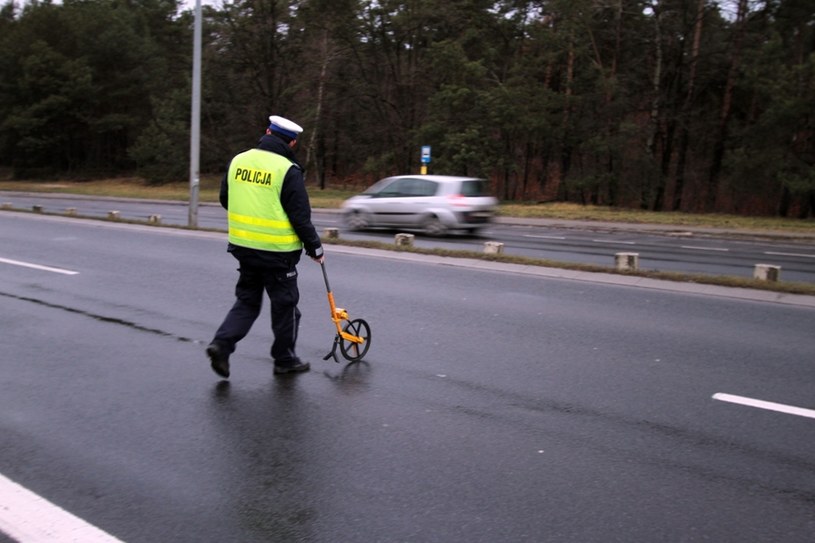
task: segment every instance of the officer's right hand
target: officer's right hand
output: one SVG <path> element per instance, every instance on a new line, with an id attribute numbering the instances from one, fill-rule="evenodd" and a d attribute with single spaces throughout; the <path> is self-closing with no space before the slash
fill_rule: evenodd
<path id="1" fill-rule="evenodd" d="M 324 263 L 325 257 L 324 252 L 322 247 L 318 247 L 314 252 L 308 255 L 312 260 L 320 264 Z"/>

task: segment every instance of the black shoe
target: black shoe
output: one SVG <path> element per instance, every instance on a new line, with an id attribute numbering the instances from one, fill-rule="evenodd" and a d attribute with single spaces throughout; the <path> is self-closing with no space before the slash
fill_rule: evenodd
<path id="1" fill-rule="evenodd" d="M 215 343 L 211 343 L 206 349 L 206 353 L 211 361 L 211 367 L 216 374 L 223 378 L 228 378 L 230 374 L 229 358 L 229 354 L 224 353 L 221 347 Z"/>
<path id="2" fill-rule="evenodd" d="M 309 371 L 311 365 L 307 362 L 304 362 L 298 359 L 296 362 L 289 364 L 283 365 L 275 364 L 274 369 L 274 374 L 278 375 L 283 374 L 304 372 Z"/>

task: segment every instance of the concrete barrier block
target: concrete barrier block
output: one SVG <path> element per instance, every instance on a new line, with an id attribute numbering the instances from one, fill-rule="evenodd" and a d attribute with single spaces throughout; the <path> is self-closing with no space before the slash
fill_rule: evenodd
<path id="1" fill-rule="evenodd" d="M 161 224 L 162 219 L 161 215 L 155 214 L 149 216 L 148 221 L 149 224 L 154 224 L 158 225 Z"/>
<path id="2" fill-rule="evenodd" d="M 615 268 L 620 271 L 636 271 L 639 267 L 638 263 L 639 253 L 632 253 L 622 252 L 615 254 Z"/>
<path id="3" fill-rule="evenodd" d="M 339 229 L 330 227 L 324 229 L 324 236 L 328 238 L 329 239 L 338 239 L 339 237 Z"/>
<path id="4" fill-rule="evenodd" d="M 120 212 L 115 210 L 113 211 L 109 211 L 107 217 L 111 220 L 119 220 L 120 216 Z"/>
<path id="5" fill-rule="evenodd" d="M 780 280 L 781 267 L 776 265 L 762 264 L 756 264 L 754 270 L 753 278 L 764 281 L 776 282 Z"/>
<path id="6" fill-rule="evenodd" d="M 414 241 L 415 237 L 413 234 L 401 233 L 397 233 L 395 237 L 395 244 L 398 246 L 405 246 L 409 247 L 413 246 Z"/>
<path id="7" fill-rule="evenodd" d="M 487 241 L 484 245 L 484 254 L 502 254 L 504 251 L 504 244 L 499 242 Z"/>

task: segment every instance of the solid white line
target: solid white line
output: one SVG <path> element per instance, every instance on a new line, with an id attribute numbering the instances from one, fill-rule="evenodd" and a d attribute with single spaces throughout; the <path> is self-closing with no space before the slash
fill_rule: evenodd
<path id="1" fill-rule="evenodd" d="M 712 396 L 713 399 L 753 407 L 794 415 L 811 418 L 815 418 L 815 410 L 798 407 L 739 396 L 722 393 L 717 393 Z"/>
<path id="2" fill-rule="evenodd" d="M 41 265 L 13 260 L 2 258 L 0 258 L 0 262 L 39 270 L 69 275 L 75 275 L 80 273 L 75 271 Z"/>
<path id="3" fill-rule="evenodd" d="M 815 254 L 804 254 L 794 253 L 780 252 L 766 251 L 763 254 L 769 255 L 782 256 L 803 257 L 808 258 L 815 258 Z"/>
<path id="4" fill-rule="evenodd" d="M 681 246 L 681 248 L 688 249 L 697 250 L 714 251 L 727 252 L 730 250 L 727 248 L 703 247 L 695 246 Z"/>
<path id="5" fill-rule="evenodd" d="M 67 543 L 71 542 L 94 543 L 122 543 L 118 539 L 75 516 L 37 495 L 0 474 L 0 532 L 4 533 L 20 543 Z"/>

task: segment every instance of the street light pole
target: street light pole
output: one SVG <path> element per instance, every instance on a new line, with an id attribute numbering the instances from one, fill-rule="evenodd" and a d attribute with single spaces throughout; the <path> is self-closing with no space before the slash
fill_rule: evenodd
<path id="1" fill-rule="evenodd" d="M 195 7 L 193 57 L 192 92 L 190 150 L 190 174 L 189 178 L 190 192 L 188 226 L 192 228 L 197 228 L 198 218 L 198 203 L 200 179 L 199 165 L 200 151 L 201 67 L 202 29 L 201 0 L 196 0 Z"/>

